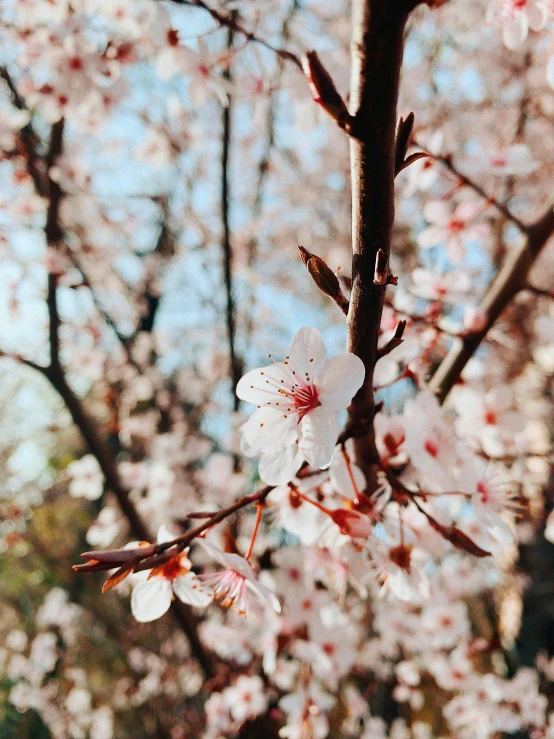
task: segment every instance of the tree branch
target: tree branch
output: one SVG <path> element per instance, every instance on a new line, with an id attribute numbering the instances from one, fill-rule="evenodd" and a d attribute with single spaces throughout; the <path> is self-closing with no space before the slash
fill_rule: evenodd
<path id="1" fill-rule="evenodd" d="M 363 359 L 366 371 L 364 384 L 354 399 L 350 411 L 350 424 L 354 427 L 374 417 L 373 377 L 386 285 L 374 285 L 374 274 L 377 254 L 380 249 L 388 258 L 394 216 L 395 139 L 399 82 L 403 51 L 403 36 L 408 14 L 405 4 L 396 0 L 354 0 L 353 11 L 351 102 L 350 110 L 353 120 L 351 143 L 352 211 L 352 288 L 348 318 L 348 350 Z M 368 434 L 355 440 L 355 460 L 365 473 L 370 493 L 376 488 L 376 453 L 374 433 L 370 430 Z"/>
<path id="2" fill-rule="evenodd" d="M 521 232 L 526 232 L 526 227 L 519 218 L 517 218 L 505 204 L 501 203 L 486 192 L 483 187 L 468 176 L 462 173 L 454 164 L 451 157 L 439 155 L 429 151 L 420 145 L 417 141 L 413 140 L 412 145 L 422 148 L 429 154 L 431 158 L 445 166 L 459 180 L 461 184 L 468 186 L 485 200 L 492 205 L 508 220 L 515 224 Z"/>
<path id="3" fill-rule="evenodd" d="M 45 184 L 41 158 L 38 156 L 37 147 L 39 140 L 31 124 L 30 122 L 20 130 L 19 135 L 25 156 L 27 170 L 33 181 L 37 193 L 42 196 L 46 195 L 46 188 Z M 6 67 L 0 67 L 0 76 L 6 84 L 10 93 L 14 106 L 19 110 L 27 110 L 24 100 L 19 94 L 15 85 Z"/>
<path id="4" fill-rule="evenodd" d="M 81 402 L 68 385 L 59 358 L 59 319 L 57 307 L 57 276 L 49 273 L 47 300 L 49 319 L 50 366 L 45 368 L 21 357 L 0 352 L 0 356 L 8 356 L 44 374 L 64 402 L 73 420 L 99 464 L 109 487 L 114 493 L 121 509 L 128 521 L 133 535 L 144 540 L 150 539 L 150 533 L 135 508 L 119 478 L 116 460 L 111 450 L 82 406 Z M 49 177 L 49 172 L 62 151 L 64 122 L 61 120 L 52 126 L 49 150 L 44 163 L 46 170 L 46 187 L 41 176 L 33 177 L 37 193 L 48 197 L 47 218 L 45 228 L 45 235 L 48 245 L 55 248 L 60 246 L 65 236 L 59 220 L 59 207 L 62 196 L 61 187 Z M 174 602 L 173 610 L 180 625 L 188 639 L 193 653 L 207 676 L 212 677 L 215 673 L 211 658 L 202 645 L 197 634 L 196 621 L 189 608 L 180 602 Z M 41 172 L 40 158 L 35 147 L 38 138 L 31 126 L 27 138 L 30 148 L 27 154 L 28 162 L 33 162 L 33 171 Z M 25 103 L 17 94 L 14 86 L 8 83 L 15 103 L 20 109 L 25 109 Z M 0 69 L 0 76 L 6 80 L 4 73 Z"/>
<path id="5" fill-rule="evenodd" d="M 222 242 L 224 279 L 226 298 L 226 321 L 233 403 L 233 407 L 236 412 L 240 402 L 235 390 L 242 373 L 241 363 L 237 355 L 235 342 L 236 328 L 236 321 L 233 282 L 233 258 L 229 217 L 230 203 L 229 178 L 232 116 L 233 112 L 232 103 L 232 96 L 228 93 L 228 104 L 223 106 L 222 127 L 221 176 L 221 198 Z M 233 27 L 229 25 L 227 33 L 227 49 L 232 50 L 233 46 L 234 32 Z M 227 80 L 231 81 L 231 70 L 230 65 L 225 69 L 223 75 Z M 237 13 L 233 12 L 232 17 L 233 23 Z"/>
<path id="6" fill-rule="evenodd" d="M 227 15 L 210 6 L 203 0 L 170 0 L 178 5 L 194 7 L 200 8 L 208 12 L 212 17 L 220 26 L 228 28 L 246 38 L 247 41 L 253 42 L 275 53 L 284 60 L 289 61 L 296 65 L 298 68 L 302 69 L 300 58 L 294 53 L 282 48 L 277 47 L 268 42 L 242 26 L 232 14 Z"/>
<path id="7" fill-rule="evenodd" d="M 75 424 L 80 431 L 91 452 L 97 460 L 110 490 L 115 494 L 119 505 L 130 526 L 132 535 L 141 540 L 150 540 L 151 534 L 138 513 L 119 477 L 116 461 L 107 443 L 83 408 L 81 401 L 70 388 L 61 369 L 49 369 L 46 374 L 51 384 L 63 400 Z M 201 643 L 197 634 L 196 621 L 188 608 L 179 603 L 175 602 L 173 610 L 180 625 L 187 635 L 193 653 L 203 669 L 207 677 L 213 676 L 214 672 L 212 661 Z"/>
<path id="8" fill-rule="evenodd" d="M 63 118 L 52 126 L 48 153 L 45 160 L 46 170 L 48 203 L 45 230 L 47 246 L 58 251 L 63 238 L 63 234 L 59 219 L 59 212 L 62 196 L 60 185 L 51 178 L 50 171 L 61 154 L 63 145 L 64 120 Z M 49 332 L 50 364 L 51 368 L 59 367 L 60 363 L 59 351 L 60 347 L 59 340 L 59 328 L 60 324 L 57 301 L 57 291 L 58 275 L 53 271 L 49 271 L 47 283 L 47 305 L 49 317 Z"/>
<path id="9" fill-rule="evenodd" d="M 526 229 L 527 237 L 520 247 L 516 248 L 506 261 L 482 300 L 480 308 L 487 316 L 486 326 L 480 331 L 470 334 L 456 340 L 449 352 L 431 379 L 429 386 L 441 404 L 459 378 L 466 365 L 478 348 L 492 326 L 518 292 L 526 288 L 527 276 L 533 264 L 550 237 L 554 232 L 554 208 L 550 207 L 539 221 Z"/>

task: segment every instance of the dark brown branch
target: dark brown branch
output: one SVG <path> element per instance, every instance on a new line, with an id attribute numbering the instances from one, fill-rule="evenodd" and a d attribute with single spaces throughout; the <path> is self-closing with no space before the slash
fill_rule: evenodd
<path id="1" fill-rule="evenodd" d="M 62 151 L 64 127 L 64 118 L 52 125 L 49 149 L 46 159 L 47 189 L 48 200 L 45 230 L 45 236 L 48 247 L 55 250 L 59 249 L 63 238 L 63 233 L 60 225 L 59 212 L 62 196 L 60 185 L 52 179 L 50 175 L 51 168 L 55 165 Z M 60 324 L 57 301 L 57 289 L 58 275 L 52 270 L 48 275 L 47 290 L 47 304 L 49 319 L 49 332 L 50 364 L 51 368 L 58 367 L 60 363 L 59 348 L 59 328 Z"/>
<path id="2" fill-rule="evenodd" d="M 451 389 L 458 380 L 464 368 L 476 351 L 492 326 L 518 292 L 527 287 L 526 282 L 530 269 L 550 237 L 554 232 L 554 210 L 551 206 L 541 219 L 526 230 L 527 238 L 508 258 L 481 302 L 480 308 L 487 316 L 486 325 L 481 331 L 467 335 L 455 341 L 451 349 L 431 379 L 430 386 L 440 403 L 444 401 Z"/>
<path id="3" fill-rule="evenodd" d="M 140 548 L 83 552 L 82 557 L 89 560 L 90 564 L 75 565 L 73 569 L 81 572 L 106 570 L 118 565 L 134 571 L 143 571 L 153 567 L 182 551 L 191 544 L 193 540 L 209 529 L 228 518 L 238 511 L 247 506 L 258 503 L 264 503 L 268 496 L 275 487 L 268 485 L 253 494 L 244 496 L 238 499 L 233 503 L 210 516 L 207 520 L 185 533 L 169 541 Z M 160 557 L 165 553 L 172 549 L 168 557 Z"/>
<path id="4" fill-rule="evenodd" d="M 29 123 L 21 129 L 19 136 L 25 157 L 27 170 L 33 181 L 36 190 L 39 195 L 44 196 L 47 194 L 44 173 L 41 159 L 37 154 L 39 140 L 31 124 Z M 3 67 L 0 70 L 0 76 L 6 84 L 10 93 L 14 106 L 19 110 L 27 110 L 24 100 L 19 94 L 7 68 Z"/>
<path id="5" fill-rule="evenodd" d="M 350 113 L 354 117 L 351 143 L 352 211 L 352 289 L 348 319 L 348 349 L 363 360 L 366 370 L 364 384 L 354 399 L 350 411 L 350 424 L 356 428 L 361 419 L 372 419 L 374 415 L 373 377 L 386 285 L 374 285 L 374 274 L 377 254 L 380 249 L 388 259 L 394 213 L 395 140 L 399 83 L 403 51 L 403 37 L 409 9 L 397 0 L 353 0 L 352 68 Z M 374 461 L 377 457 L 374 435 L 371 431 L 366 436 L 355 439 L 355 461 L 365 472 L 370 493 L 376 488 L 376 471 Z"/>
<path id="6" fill-rule="evenodd" d="M 0 358 L 5 358 L 10 359 L 21 364 L 41 373 L 46 376 L 48 372 L 48 368 L 39 365 L 32 361 L 25 358 L 18 354 L 7 352 L 0 350 Z"/>
<path id="7" fill-rule="evenodd" d="M 227 334 L 233 402 L 233 407 L 236 412 L 240 402 L 235 390 L 242 373 L 241 368 L 241 363 L 236 351 L 236 316 L 233 285 L 233 256 L 231 240 L 230 219 L 230 197 L 229 182 L 230 154 L 232 130 L 232 96 L 228 93 L 228 103 L 223 107 L 222 130 L 221 176 L 221 207 L 223 264 L 226 304 L 225 309 Z M 227 48 L 232 51 L 234 35 L 233 27 L 229 25 L 227 33 Z M 223 74 L 227 80 L 231 81 L 231 69 L 230 62 Z M 231 16 L 234 22 L 236 13 Z"/>
<path id="8" fill-rule="evenodd" d="M 149 539 L 150 533 L 135 508 L 119 478 L 115 457 L 104 439 L 99 433 L 94 423 L 85 411 L 79 399 L 73 392 L 67 383 L 59 359 L 59 320 L 56 297 L 57 277 L 49 273 L 47 302 L 49 311 L 50 366 L 45 368 L 21 357 L 0 353 L 0 356 L 8 356 L 40 372 L 45 375 L 64 402 L 92 453 L 96 457 L 108 485 L 115 495 L 122 511 L 129 522 L 132 534 L 140 539 Z M 45 163 L 47 179 L 45 188 L 40 177 L 35 182 L 37 193 L 48 197 L 47 219 L 45 229 L 46 243 L 55 248 L 61 245 L 64 235 L 59 220 L 59 206 L 63 195 L 59 185 L 50 178 L 49 171 L 61 153 L 64 123 L 62 119 L 52 127 L 49 151 Z M 180 602 L 175 602 L 173 610 L 180 625 L 187 636 L 193 652 L 208 678 L 214 675 L 214 667 L 210 656 L 205 650 L 198 637 L 195 619 L 188 607 Z M 31 127 L 28 142 L 31 147 L 27 161 L 41 162 L 34 144 L 39 141 Z M 21 109 L 25 109 L 24 101 L 18 98 Z"/>

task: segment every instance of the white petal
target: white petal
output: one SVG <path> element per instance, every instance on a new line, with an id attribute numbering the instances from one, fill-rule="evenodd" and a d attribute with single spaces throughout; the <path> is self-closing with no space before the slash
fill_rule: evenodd
<path id="1" fill-rule="evenodd" d="M 238 573 L 247 579 L 255 579 L 255 575 L 252 569 L 246 559 L 237 554 L 222 552 L 217 546 L 202 538 L 195 540 L 212 558 L 216 560 L 226 568 L 231 569 Z"/>
<path id="2" fill-rule="evenodd" d="M 163 525 L 159 527 L 157 534 L 157 543 L 160 544 L 165 543 L 171 541 L 176 538 L 177 534 L 173 534 Z"/>
<path id="3" fill-rule="evenodd" d="M 528 20 L 527 15 L 523 12 L 519 11 L 505 21 L 503 27 L 503 40 L 506 47 L 512 50 L 522 45 L 526 39 L 528 34 Z"/>
<path id="4" fill-rule="evenodd" d="M 464 221 L 470 221 L 483 211 L 483 203 L 478 201 L 466 201 L 459 204 L 456 208 L 453 215 L 453 220 Z"/>
<path id="5" fill-rule="evenodd" d="M 153 621 L 164 615 L 168 610 L 171 604 L 172 596 L 172 589 L 170 581 L 162 577 L 153 577 L 148 580 L 140 582 L 134 587 L 131 598 L 131 608 L 133 615 L 138 622 L 144 623 Z"/>
<path id="6" fill-rule="evenodd" d="M 274 453 L 269 453 L 263 454 L 260 460 L 258 472 L 262 481 L 269 485 L 280 485 L 290 481 L 294 478 L 303 461 L 303 457 L 296 442 Z"/>
<path id="7" fill-rule="evenodd" d="M 544 29 L 548 20 L 548 9 L 544 0 L 529 0 L 528 6 L 526 10 L 528 19 L 529 27 L 534 31 L 540 31 Z"/>
<path id="8" fill-rule="evenodd" d="M 213 599 L 213 594 L 209 589 L 205 588 L 194 573 L 189 572 L 174 579 L 172 585 L 174 594 L 184 603 L 195 606 L 201 607 L 205 607 L 209 605 Z"/>
<path id="9" fill-rule="evenodd" d="M 362 360 L 357 356 L 351 353 L 344 353 L 334 357 L 326 363 L 318 383 L 318 392 L 320 401 L 327 411 L 340 411 L 346 409 L 354 396 L 363 383 L 365 376 L 365 368 Z"/>
<path id="10" fill-rule="evenodd" d="M 331 463 L 339 429 L 337 418 L 334 413 L 329 413 L 324 407 L 319 407 L 304 417 L 301 423 L 302 435 L 299 446 L 302 453 L 310 465 L 317 468 L 325 468 Z"/>
<path id="11" fill-rule="evenodd" d="M 265 585 L 257 580 L 252 581 L 248 579 L 246 582 L 247 586 L 260 600 L 273 608 L 277 613 L 281 613 L 281 605 L 278 599 L 270 589 Z"/>
<path id="12" fill-rule="evenodd" d="M 236 394 L 243 401 L 259 406 L 280 404 L 286 403 L 286 399 L 278 390 L 292 386 L 293 381 L 290 372 L 283 363 L 276 363 L 249 372 L 240 379 L 237 385 Z"/>
<path id="13" fill-rule="evenodd" d="M 297 427 L 298 423 L 298 413 L 287 411 L 286 407 L 283 412 L 270 408 L 259 408 L 250 418 L 244 426 L 244 435 L 249 445 L 262 452 L 275 452 L 295 442 L 298 435 Z"/>
<path id="14" fill-rule="evenodd" d="M 424 217 L 429 223 L 443 226 L 447 225 L 451 218 L 449 206 L 444 202 L 440 200 L 431 200 L 426 203 L 423 208 L 423 213 Z"/>
<path id="15" fill-rule="evenodd" d="M 423 229 L 418 235 L 416 240 L 420 248 L 429 248 L 434 247 L 442 243 L 446 237 L 446 229 L 440 226 L 430 226 Z"/>
<path id="16" fill-rule="evenodd" d="M 331 481 L 336 491 L 342 495 L 351 499 L 355 498 L 356 492 L 353 487 L 351 479 L 345 462 L 341 454 L 337 453 L 334 457 L 330 467 L 330 475 Z M 358 491 L 363 491 L 366 487 L 366 482 L 364 474 L 357 465 L 351 462 L 351 467 L 352 475 L 356 484 Z"/>
<path id="17" fill-rule="evenodd" d="M 325 364 L 326 358 L 326 350 L 320 335 L 316 329 L 309 327 L 304 327 L 297 331 L 294 336 L 288 353 L 291 366 L 303 379 L 308 375 L 310 379 L 319 373 Z"/>
<path id="18" fill-rule="evenodd" d="M 156 71 L 161 80 L 169 80 L 177 71 L 176 61 L 174 52 L 172 48 L 168 48 L 161 51 L 156 60 Z"/>
<path id="19" fill-rule="evenodd" d="M 550 56 L 547 65 L 546 70 L 546 74 L 547 82 L 550 87 L 554 89 L 554 56 Z"/>

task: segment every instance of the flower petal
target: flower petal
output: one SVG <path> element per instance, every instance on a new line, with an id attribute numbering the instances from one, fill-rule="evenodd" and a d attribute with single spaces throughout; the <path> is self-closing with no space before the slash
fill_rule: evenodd
<path id="1" fill-rule="evenodd" d="M 249 445 L 262 452 L 273 452 L 278 451 L 295 442 L 297 437 L 298 414 L 286 409 L 284 413 L 273 408 L 259 408 L 244 425 L 244 435 Z"/>
<path id="2" fill-rule="evenodd" d="M 446 226 L 450 220 L 451 216 L 451 212 L 449 206 L 444 201 L 438 200 L 430 200 L 423 206 L 423 213 L 424 217 L 429 223 L 438 225 L 439 226 Z"/>
<path id="3" fill-rule="evenodd" d="M 247 579 L 255 579 L 255 574 L 246 559 L 236 554 L 224 552 L 212 543 L 202 538 L 195 540 L 210 556 L 221 564 L 227 569 L 233 570 Z"/>
<path id="4" fill-rule="evenodd" d="M 131 609 L 134 617 L 138 622 L 143 623 L 154 621 L 164 615 L 168 610 L 171 604 L 172 596 L 172 591 L 171 582 L 165 578 L 161 577 L 153 577 L 145 581 L 140 582 L 134 587 L 131 598 Z"/>
<path id="5" fill-rule="evenodd" d="M 431 248 L 440 244 L 445 240 L 447 232 L 443 226 L 433 226 L 435 225 L 424 228 L 418 235 L 416 240 L 420 248 Z"/>
<path id="6" fill-rule="evenodd" d="M 303 461 L 303 456 L 300 451 L 297 442 L 288 446 L 276 452 L 263 454 L 260 460 L 258 472 L 262 481 L 269 485 L 281 485 L 293 479 L 301 465 Z"/>
<path id="7" fill-rule="evenodd" d="M 365 368 L 362 360 L 357 356 L 351 353 L 343 353 L 332 358 L 326 363 L 318 383 L 318 393 L 320 402 L 327 412 L 344 410 L 349 406 L 352 399 L 364 382 L 365 374 Z"/>
<path id="8" fill-rule="evenodd" d="M 310 380 L 322 370 L 326 360 L 326 350 L 320 335 L 316 328 L 305 327 L 298 330 L 294 336 L 288 354 L 290 364 L 299 376 L 305 379 L 307 375 Z"/>
<path id="9" fill-rule="evenodd" d="M 528 34 L 528 21 L 527 14 L 521 11 L 519 11 L 507 18 L 503 26 L 503 40 L 505 45 L 508 49 L 513 50 L 522 45 L 525 41 Z"/>
<path id="10" fill-rule="evenodd" d="M 237 385 L 236 392 L 237 396 L 242 400 L 253 405 L 264 406 L 269 404 L 274 405 L 276 402 L 282 404 L 286 402 L 279 390 L 284 387 L 289 387 L 292 383 L 290 372 L 283 363 L 276 363 L 249 372 L 241 378 Z"/>
<path id="11" fill-rule="evenodd" d="M 189 572 L 176 578 L 172 581 L 173 591 L 179 600 L 192 606 L 205 607 L 209 605 L 213 599 L 213 595 L 211 591 L 205 588 L 194 573 Z"/>
<path id="12" fill-rule="evenodd" d="M 540 31 L 544 29 L 548 21 L 548 9 L 544 0 L 530 0 L 527 7 L 527 14 L 529 26 L 533 31 Z"/>
<path id="13" fill-rule="evenodd" d="M 331 463 L 335 446 L 339 431 L 339 427 L 336 414 L 330 413 L 324 407 L 320 407 L 305 416 L 301 423 L 302 435 L 299 444 L 299 448 L 310 465 L 317 468 L 325 468 Z"/>
<path id="14" fill-rule="evenodd" d="M 277 613 L 281 613 L 281 606 L 280 602 L 273 592 L 265 585 L 258 580 L 251 581 L 250 579 L 246 581 L 247 588 L 251 590 L 259 599 L 267 605 L 271 606 Z"/>

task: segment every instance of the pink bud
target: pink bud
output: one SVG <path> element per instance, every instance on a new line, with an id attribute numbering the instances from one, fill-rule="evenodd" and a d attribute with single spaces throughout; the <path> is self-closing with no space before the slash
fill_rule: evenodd
<path id="1" fill-rule="evenodd" d="M 356 538 L 367 538 L 371 532 L 372 526 L 371 521 L 367 516 L 356 511 L 343 509 L 337 509 L 330 512 L 330 516 L 337 525 L 343 534 Z"/>

